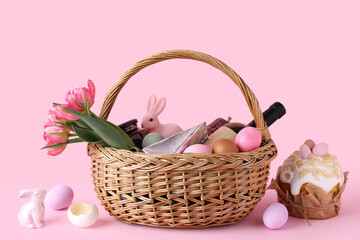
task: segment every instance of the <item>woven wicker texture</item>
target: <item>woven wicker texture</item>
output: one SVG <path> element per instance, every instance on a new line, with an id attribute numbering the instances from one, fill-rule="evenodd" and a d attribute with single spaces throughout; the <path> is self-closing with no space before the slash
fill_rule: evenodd
<path id="1" fill-rule="evenodd" d="M 107 119 L 118 94 L 129 79 L 141 69 L 158 62 L 176 58 L 197 60 L 207 63 L 227 74 L 239 88 L 243 94 L 262 136 L 262 144 L 260 148 L 248 153 L 220 154 L 166 154 L 162 155 L 138 153 L 90 144 L 88 146 L 88 154 L 92 160 L 92 174 L 94 186 L 101 203 L 110 214 L 125 222 L 161 227 L 196 228 L 224 225 L 235 223 L 250 214 L 265 192 L 269 173 L 270 163 L 276 156 L 277 150 L 275 145 L 271 138 L 256 97 L 239 75 L 220 60 L 203 53 L 187 50 L 173 50 L 159 53 L 151 56 L 135 64 L 119 78 L 107 95 L 101 110 L 100 117 Z"/>

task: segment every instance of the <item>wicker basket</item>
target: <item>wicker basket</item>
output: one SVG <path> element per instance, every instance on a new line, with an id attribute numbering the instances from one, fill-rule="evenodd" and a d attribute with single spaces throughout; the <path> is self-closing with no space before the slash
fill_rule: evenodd
<path id="1" fill-rule="evenodd" d="M 238 222 L 252 211 L 265 192 L 269 173 L 270 163 L 277 155 L 277 149 L 271 138 L 256 97 L 250 89 L 236 73 L 220 60 L 203 53 L 187 50 L 174 50 L 158 53 L 138 62 L 123 74 L 108 93 L 102 107 L 100 117 L 107 119 L 118 94 L 129 79 L 142 69 L 155 63 L 170 59 L 190 59 L 205 62 L 225 73 L 239 87 L 243 94 L 262 136 L 262 143 L 261 147 L 251 152 L 227 154 L 167 154 L 161 155 L 138 153 L 90 144 L 88 146 L 88 154 L 92 160 L 92 173 L 94 186 L 101 203 L 110 214 L 127 223 L 134 223 L 159 227 L 198 228 L 231 224 Z"/>

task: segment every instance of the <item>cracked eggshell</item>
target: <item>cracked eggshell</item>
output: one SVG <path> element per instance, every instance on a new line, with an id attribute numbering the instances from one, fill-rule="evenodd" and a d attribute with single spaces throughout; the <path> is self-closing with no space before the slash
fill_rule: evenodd
<path id="1" fill-rule="evenodd" d="M 74 225 L 80 227 L 88 227 L 92 225 L 97 221 L 99 213 L 96 205 L 90 205 L 86 203 L 82 202 L 76 202 L 70 206 L 67 213 L 69 221 Z"/>

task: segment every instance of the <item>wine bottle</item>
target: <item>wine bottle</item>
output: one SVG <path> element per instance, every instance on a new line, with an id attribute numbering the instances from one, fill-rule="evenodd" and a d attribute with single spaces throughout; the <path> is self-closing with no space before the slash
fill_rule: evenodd
<path id="1" fill-rule="evenodd" d="M 271 125 L 278 119 L 285 115 L 286 111 L 285 107 L 279 102 L 275 102 L 265 111 L 263 113 L 264 120 L 269 128 L 270 124 Z M 246 125 L 242 123 L 234 122 L 230 122 L 226 124 L 225 125 L 225 126 L 230 128 L 237 133 L 242 129 L 248 126 L 250 126 L 255 127 L 256 125 L 254 120 L 251 121 L 251 122 Z"/>
<path id="2" fill-rule="evenodd" d="M 279 102 L 275 102 L 265 111 L 263 113 L 264 120 L 269 128 L 275 121 L 281 118 L 281 117 L 285 115 L 286 111 L 285 107 Z M 247 124 L 249 126 L 256 127 L 256 125 L 254 120 L 251 121 L 251 122 Z"/>

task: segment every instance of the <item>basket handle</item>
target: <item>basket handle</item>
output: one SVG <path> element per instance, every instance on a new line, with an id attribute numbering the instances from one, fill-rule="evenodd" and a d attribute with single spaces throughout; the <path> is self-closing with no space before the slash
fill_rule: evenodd
<path id="1" fill-rule="evenodd" d="M 239 88 L 243 94 L 250 110 L 254 118 L 257 128 L 262 134 L 262 139 L 266 140 L 270 138 L 269 132 L 265 122 L 257 99 L 251 90 L 238 74 L 221 61 L 207 54 L 190 50 L 170 50 L 168 51 L 164 51 L 150 56 L 136 63 L 131 67 L 125 73 L 121 75 L 107 94 L 101 109 L 100 117 L 106 119 L 107 119 L 117 97 L 120 91 L 131 77 L 144 68 L 148 66 L 165 60 L 174 59 L 188 59 L 200 61 L 208 64 L 220 70 L 228 76 Z"/>

